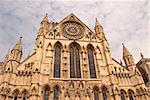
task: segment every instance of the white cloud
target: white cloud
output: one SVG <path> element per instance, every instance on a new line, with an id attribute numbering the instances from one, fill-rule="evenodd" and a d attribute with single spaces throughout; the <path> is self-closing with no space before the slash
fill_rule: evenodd
<path id="1" fill-rule="evenodd" d="M 150 56 L 150 52 L 148 55 L 148 2 L 145 0 L 94 0 L 96 1 L 90 0 L 79 0 L 75 1 L 69 0 L 51 0 L 53 1 L 45 0 L 20 0 L 22 1 L 16 0 L 1 0 L 0 3 L 0 50 L 1 54 L 0 55 L 0 59 L 2 60 L 6 53 L 8 48 L 12 47 L 20 36 L 23 36 L 24 50 L 26 56 L 28 52 L 34 50 L 34 42 L 36 37 L 36 33 L 38 30 L 40 22 L 46 12 L 49 14 L 50 20 L 60 21 L 61 20 L 70 13 L 72 12 L 74 13 L 93 30 L 96 16 L 100 21 L 104 28 L 106 33 L 105 33 L 110 45 L 112 52 L 113 56 L 118 59 L 122 59 L 122 50 L 121 43 L 124 42 L 135 57 L 137 62 L 139 58 L 139 53 L 142 52 L 146 57 Z"/>

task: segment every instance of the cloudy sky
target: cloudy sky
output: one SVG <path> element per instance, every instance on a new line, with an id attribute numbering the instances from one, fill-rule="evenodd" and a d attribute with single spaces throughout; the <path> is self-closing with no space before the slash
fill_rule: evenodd
<path id="1" fill-rule="evenodd" d="M 150 35 L 149 37 L 150 32 L 150 28 L 148 25 L 148 19 L 150 14 L 148 9 L 150 9 L 148 0 L 73 0 L 17 0 L 0 0 L 0 61 L 3 60 L 5 55 L 9 48 L 11 49 L 19 38 L 21 35 L 23 38 L 23 47 L 24 51 L 23 57 L 25 58 L 28 54 L 28 53 L 33 51 L 34 47 L 35 39 L 39 28 L 39 24 L 45 14 L 48 13 L 50 20 L 61 21 L 65 17 L 72 12 L 86 24 L 89 28 L 93 30 L 95 22 L 95 18 L 98 18 L 100 22 L 104 28 L 106 36 L 109 42 L 113 57 L 119 61 L 122 57 L 122 42 L 126 45 L 135 58 L 136 62 L 140 59 L 140 52 L 142 52 L 146 57 L 150 57 Z"/>

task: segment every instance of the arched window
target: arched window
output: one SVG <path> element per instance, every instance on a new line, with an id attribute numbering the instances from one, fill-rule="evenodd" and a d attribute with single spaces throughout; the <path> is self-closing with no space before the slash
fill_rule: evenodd
<path id="1" fill-rule="evenodd" d="M 6 95 L 4 95 L 4 99 L 2 100 L 6 100 Z"/>
<path id="2" fill-rule="evenodd" d="M 93 49 L 91 45 L 89 45 L 88 48 L 88 59 L 90 72 L 90 77 L 92 78 L 96 78 L 96 73 L 94 59 L 94 54 Z"/>
<path id="3" fill-rule="evenodd" d="M 19 90 L 15 90 L 14 95 L 14 100 L 18 100 L 18 98 Z"/>
<path id="4" fill-rule="evenodd" d="M 23 94 L 22 100 L 27 100 L 26 94 Z"/>
<path id="5" fill-rule="evenodd" d="M 120 92 L 121 100 L 126 100 L 125 94 L 124 90 L 121 90 Z"/>
<path id="6" fill-rule="evenodd" d="M 55 86 L 54 89 L 54 100 L 59 100 L 59 91 L 60 91 L 58 86 Z"/>
<path id="7" fill-rule="evenodd" d="M 16 94 L 14 97 L 14 100 L 18 100 L 16 99 L 18 98 Z"/>
<path id="8" fill-rule="evenodd" d="M 47 85 L 44 89 L 44 100 L 49 100 L 50 89 Z"/>
<path id="9" fill-rule="evenodd" d="M 60 73 L 61 59 L 61 48 L 59 44 L 56 44 L 55 49 L 55 54 L 54 67 L 54 77 L 59 78 L 60 78 Z"/>
<path id="10" fill-rule="evenodd" d="M 149 79 L 147 74 L 145 70 L 146 69 L 144 69 L 140 67 L 138 68 L 143 78 L 145 85 L 148 81 L 149 83 Z"/>
<path id="11" fill-rule="evenodd" d="M 134 100 L 134 92 L 131 90 L 128 91 L 129 96 L 129 100 Z"/>
<path id="12" fill-rule="evenodd" d="M 94 100 L 99 100 L 99 91 L 98 87 L 94 87 L 93 89 L 94 95 Z"/>
<path id="13" fill-rule="evenodd" d="M 27 100 L 27 91 L 25 89 L 24 92 L 22 94 L 22 100 Z"/>
<path id="14" fill-rule="evenodd" d="M 80 63 L 80 50 L 78 45 L 74 43 L 72 45 L 71 43 L 70 50 L 70 77 L 73 78 L 81 78 L 81 74 Z"/>
<path id="15" fill-rule="evenodd" d="M 103 100 L 107 100 L 107 88 L 103 86 L 102 88 L 102 92 Z"/>

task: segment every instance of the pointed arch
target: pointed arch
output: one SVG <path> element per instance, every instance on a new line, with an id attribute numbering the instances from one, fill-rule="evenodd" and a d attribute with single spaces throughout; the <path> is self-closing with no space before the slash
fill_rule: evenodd
<path id="1" fill-rule="evenodd" d="M 56 42 L 55 47 L 54 45 L 55 50 L 55 54 L 54 63 L 54 77 L 56 78 L 60 78 L 61 64 L 61 56 L 62 46 L 60 42 Z"/>
<path id="2" fill-rule="evenodd" d="M 93 89 L 94 96 L 94 100 L 99 100 L 99 89 L 96 85 Z"/>
<path id="3" fill-rule="evenodd" d="M 126 94 L 125 90 L 121 89 L 120 92 L 120 94 L 121 100 L 126 100 Z"/>
<path id="4" fill-rule="evenodd" d="M 129 100 L 135 100 L 134 95 L 134 91 L 130 89 L 128 90 Z"/>
<path id="5" fill-rule="evenodd" d="M 53 90 L 54 92 L 54 100 L 59 100 L 60 90 L 59 86 L 57 85 L 56 85 Z"/>
<path id="6" fill-rule="evenodd" d="M 28 93 L 26 89 L 24 89 L 22 93 L 22 100 L 27 100 L 27 95 Z"/>
<path id="7" fill-rule="evenodd" d="M 71 43 L 69 47 L 70 47 L 70 78 L 81 78 L 81 69 L 80 66 L 81 68 L 80 63 L 80 51 L 81 53 L 80 48 L 81 48 L 80 45 L 75 42 Z"/>
<path id="8" fill-rule="evenodd" d="M 102 86 L 102 92 L 103 100 L 108 100 L 107 93 L 107 88 L 104 86 Z"/>
<path id="9" fill-rule="evenodd" d="M 44 94 L 43 96 L 45 97 L 43 97 L 44 99 L 45 100 L 49 100 L 50 90 L 50 88 L 47 84 L 44 88 L 44 92 L 43 90 Z"/>
<path id="10" fill-rule="evenodd" d="M 14 97 L 14 100 L 18 100 L 18 96 L 20 92 L 18 89 L 15 89 L 13 93 Z"/>
<path id="11" fill-rule="evenodd" d="M 96 70 L 95 66 L 94 53 L 94 48 L 90 43 L 87 47 L 88 55 L 88 59 L 90 72 L 90 77 L 92 78 L 96 78 Z"/>

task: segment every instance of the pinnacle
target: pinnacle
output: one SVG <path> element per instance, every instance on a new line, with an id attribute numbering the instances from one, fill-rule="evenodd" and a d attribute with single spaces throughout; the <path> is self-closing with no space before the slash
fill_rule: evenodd
<path id="1" fill-rule="evenodd" d="M 97 18 L 96 17 L 95 28 L 97 26 L 101 26 Z"/>
<path id="2" fill-rule="evenodd" d="M 22 51 L 22 37 L 20 37 L 20 38 L 17 42 L 13 49 L 18 49 L 16 50 Z"/>
<path id="3" fill-rule="evenodd" d="M 141 51 L 140 56 L 141 54 L 141 59 L 144 59 L 144 56 Z"/>
<path id="4" fill-rule="evenodd" d="M 128 56 L 132 55 L 131 54 L 128 49 L 127 49 L 123 43 L 122 42 L 123 48 L 123 57 Z"/>
<path id="5" fill-rule="evenodd" d="M 49 22 L 48 15 L 48 13 L 46 13 L 42 21 L 43 22 L 44 21 Z"/>

